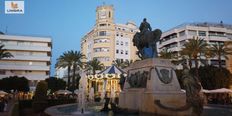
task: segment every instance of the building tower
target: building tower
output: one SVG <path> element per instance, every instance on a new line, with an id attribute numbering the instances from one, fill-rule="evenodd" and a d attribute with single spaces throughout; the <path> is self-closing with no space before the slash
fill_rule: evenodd
<path id="1" fill-rule="evenodd" d="M 139 30 L 133 22 L 129 22 L 126 24 L 116 24 L 114 21 L 114 9 L 112 5 L 105 5 L 97 7 L 96 12 L 96 22 L 92 30 L 89 32 L 82 38 L 81 43 L 81 50 L 84 55 L 86 55 L 88 61 L 92 60 L 94 58 L 98 59 L 101 62 L 106 66 L 110 66 L 114 60 L 119 59 L 122 61 L 131 60 L 135 60 L 139 57 L 136 56 L 136 50 L 137 50 L 133 45 L 132 41 L 134 34 Z"/>

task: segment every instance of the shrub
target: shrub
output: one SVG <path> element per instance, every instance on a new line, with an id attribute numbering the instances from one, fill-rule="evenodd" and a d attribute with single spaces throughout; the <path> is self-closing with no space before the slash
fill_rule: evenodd
<path id="1" fill-rule="evenodd" d="M 34 111 L 37 112 L 41 112 L 45 110 L 43 109 L 45 109 L 47 105 L 47 100 L 46 102 L 47 98 L 47 91 L 48 87 L 46 82 L 44 81 L 40 81 L 37 85 L 35 93 L 33 100 L 32 106 Z"/>
<path id="2" fill-rule="evenodd" d="M 209 89 L 209 90 L 213 89 L 224 88 L 229 88 L 232 83 L 232 74 L 225 68 L 220 68 L 213 66 L 205 66 L 203 67 L 199 67 L 199 78 L 203 88 L 205 89 Z M 182 83 L 182 70 L 176 70 L 176 74 L 179 82 L 181 86 L 181 88 L 183 88 Z M 194 72 L 195 68 L 192 68 L 190 71 L 190 72 L 194 77 Z"/>
<path id="3" fill-rule="evenodd" d="M 231 86 L 232 77 L 231 73 L 226 69 L 224 68 L 220 68 L 213 66 L 207 66 L 203 67 L 200 67 L 199 70 L 199 76 L 201 80 L 202 85 L 204 89 L 212 89 L 225 88 L 229 88 L 230 84 Z"/>

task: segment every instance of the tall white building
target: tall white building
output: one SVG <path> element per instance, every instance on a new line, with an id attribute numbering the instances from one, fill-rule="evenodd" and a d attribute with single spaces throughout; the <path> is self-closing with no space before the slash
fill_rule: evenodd
<path id="1" fill-rule="evenodd" d="M 161 38 L 161 42 L 160 42 L 157 47 L 159 52 L 163 49 L 167 48 L 169 50 L 173 51 L 176 55 L 180 55 L 179 52 L 183 47 L 183 45 L 189 40 L 187 39 L 191 39 L 194 37 L 198 37 L 204 39 L 207 43 L 211 45 L 213 44 L 220 43 L 224 44 L 224 42 L 228 41 L 232 41 L 232 25 L 229 25 L 221 23 L 189 23 L 187 24 L 183 24 L 173 28 L 165 32 L 164 31 Z M 214 65 L 218 65 L 218 61 L 216 57 L 214 58 L 212 58 L 207 61 L 208 63 Z M 225 67 L 225 58 L 222 58 L 223 61 L 222 62 Z M 194 61 L 193 64 L 194 66 Z"/>
<path id="2" fill-rule="evenodd" d="M 32 82 L 36 82 L 39 80 L 44 80 L 44 79 L 49 77 L 50 73 L 51 55 L 52 45 L 52 41 L 50 37 L 40 37 L 24 36 L 4 35 L 0 35 L 0 43 L 4 44 L 5 46 L 4 48 L 14 56 L 15 57 L 8 58 L 4 58 L 0 60 L 0 79 L 3 78 L 11 76 L 23 76 L 25 77 Z"/>

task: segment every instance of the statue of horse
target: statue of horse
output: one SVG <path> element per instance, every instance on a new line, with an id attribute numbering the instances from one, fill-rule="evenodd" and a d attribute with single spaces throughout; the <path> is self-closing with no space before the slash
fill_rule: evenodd
<path id="1" fill-rule="evenodd" d="M 156 44 L 160 39 L 162 32 L 160 29 L 157 29 L 153 31 L 147 31 L 143 34 L 141 36 L 141 34 L 137 32 L 134 36 L 133 41 L 133 45 L 137 47 L 138 51 L 137 55 L 142 59 L 151 58 L 151 56 L 153 57 L 157 57 L 157 48 Z M 144 52 L 144 48 L 151 48 L 153 53 L 152 54 L 148 54 Z"/>

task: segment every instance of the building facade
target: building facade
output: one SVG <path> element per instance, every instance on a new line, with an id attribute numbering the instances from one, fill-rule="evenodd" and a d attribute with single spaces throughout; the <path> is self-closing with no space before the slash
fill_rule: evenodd
<path id="1" fill-rule="evenodd" d="M 5 49 L 13 55 L 15 57 L 8 58 L 4 58 L 0 60 L 0 78 L 3 78 L 11 76 L 19 76 L 19 77 L 23 76 L 25 77 L 33 83 L 44 79 L 49 77 L 50 75 L 51 54 L 52 46 L 52 42 L 51 38 L 47 37 L 38 37 L 24 36 L 4 35 L 0 35 L 0 43 L 5 45 Z"/>
<path id="2" fill-rule="evenodd" d="M 229 25 L 221 23 L 189 23 L 187 24 L 183 24 L 173 28 L 167 31 L 162 34 L 161 41 L 158 45 L 158 47 L 157 47 L 159 52 L 164 49 L 166 49 L 170 50 L 174 52 L 174 55 L 180 55 L 180 51 L 183 47 L 184 44 L 190 39 L 195 38 L 193 37 L 198 37 L 205 40 L 209 45 L 218 44 L 216 43 L 225 44 L 225 42 L 232 41 L 232 25 Z M 213 58 L 209 58 L 208 60 L 205 60 L 205 62 L 209 63 L 207 64 L 216 65 L 217 67 L 218 63 L 217 57 Z M 223 56 L 222 61 L 222 63 L 225 68 L 226 62 L 226 60 Z M 193 66 L 194 66 L 194 62 L 192 61 Z M 202 57 L 202 59 L 207 59 L 203 57 Z"/>
<path id="3" fill-rule="evenodd" d="M 100 61 L 106 66 L 110 66 L 114 60 L 119 59 L 122 61 L 130 60 L 134 60 L 138 59 L 136 52 L 137 50 L 132 41 L 134 34 L 139 30 L 133 22 L 129 22 L 126 24 L 116 24 L 114 21 L 114 11 L 113 6 L 104 6 L 106 5 L 97 7 L 96 14 L 96 23 L 91 31 L 84 36 L 81 41 L 81 52 L 87 57 L 87 61 L 89 61 L 93 59 L 93 58 L 97 58 Z"/>
<path id="4" fill-rule="evenodd" d="M 232 55 L 230 55 L 232 54 L 228 55 L 228 59 L 226 59 L 226 67 L 232 74 Z M 232 49 L 232 41 L 229 41 L 224 44 L 229 48 Z"/>

